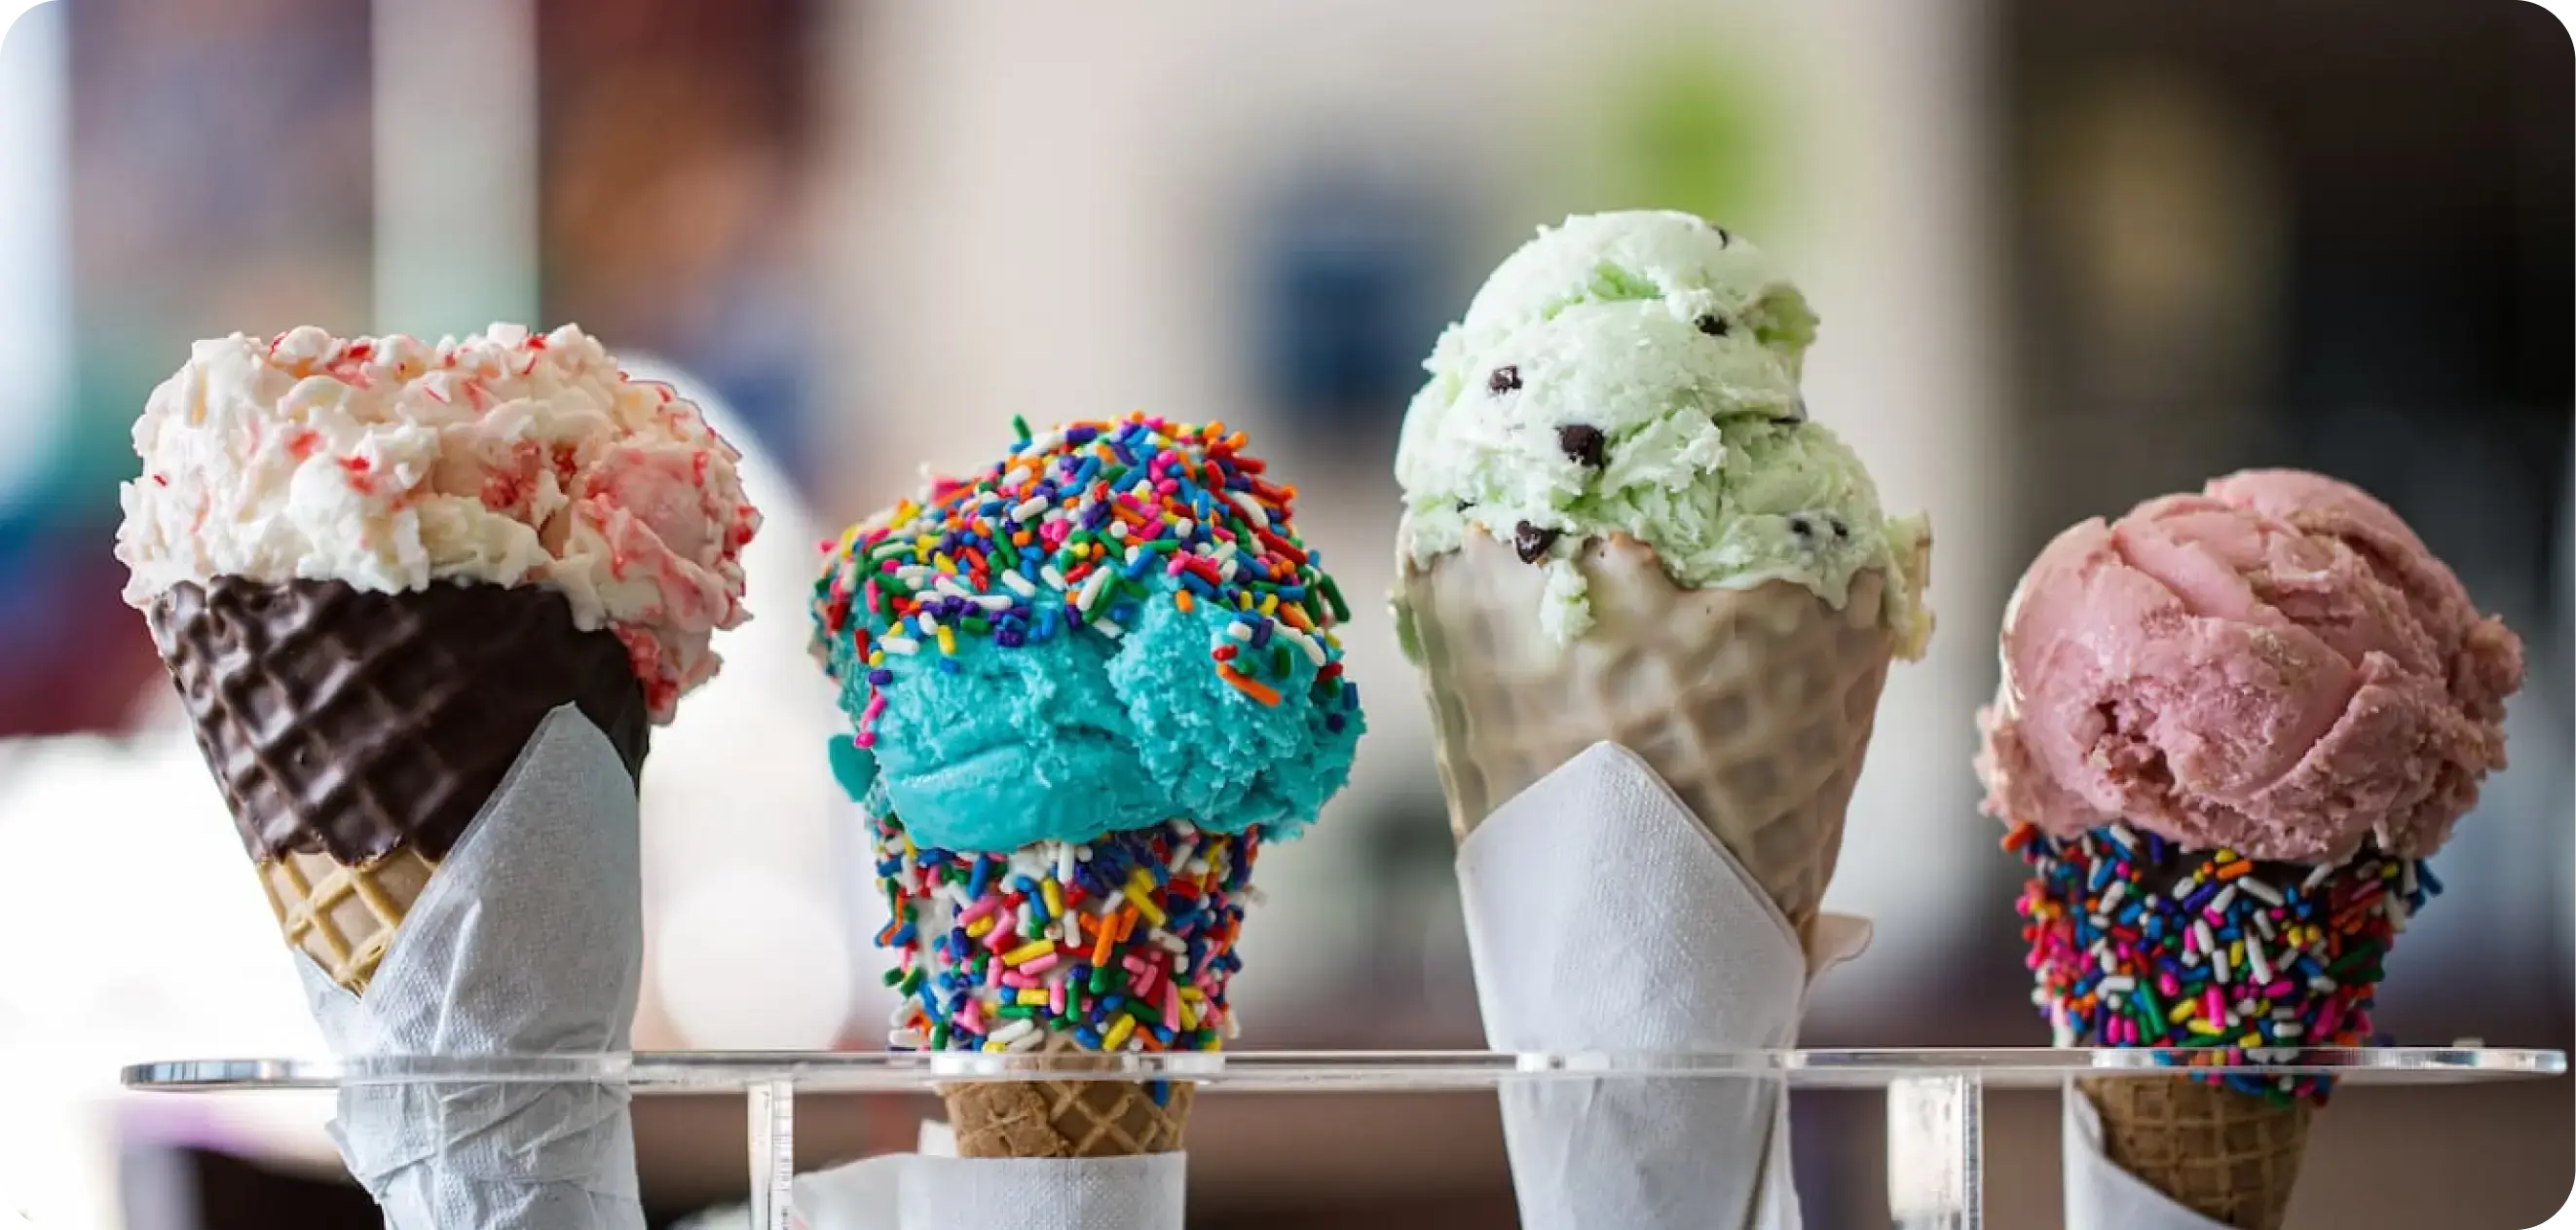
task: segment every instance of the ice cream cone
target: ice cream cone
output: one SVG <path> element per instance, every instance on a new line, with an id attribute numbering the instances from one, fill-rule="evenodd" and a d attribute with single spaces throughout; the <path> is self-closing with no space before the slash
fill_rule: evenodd
<path id="1" fill-rule="evenodd" d="M 1883 575 L 1860 572 L 1840 610 L 1800 585 L 1774 581 L 1742 589 L 1676 587 L 1647 547 L 1622 535 L 1590 541 L 1577 561 L 1587 583 L 1594 625 L 1567 644 L 1551 639 L 1535 617 L 1550 575 L 1477 530 L 1459 551 L 1405 567 L 1399 605 L 1432 704 L 1438 759 L 1455 835 L 1462 841 L 1493 809 L 1597 741 L 1613 741 L 1644 757 L 1711 833 L 1737 857 L 1802 934 L 1811 926 L 1836 862 L 1847 807 L 1867 749 L 1880 692 L 1899 641 L 1882 616 Z"/>
<path id="2" fill-rule="evenodd" d="M 265 582 L 219 577 L 175 586 L 149 607 L 151 627 L 290 944 L 305 950 L 340 986 L 363 992 L 418 894 L 509 772 L 538 723 L 557 706 L 574 703 L 609 739 L 632 776 L 640 771 L 649 729 L 644 695 L 626 648 L 612 633 L 579 631 L 562 594 L 545 588 L 447 584 L 396 594 L 363 591 L 338 581 Z"/>
<path id="3" fill-rule="evenodd" d="M 1186 1082 L 1133 1082 L 1119 1079 L 971 1083 L 946 1086 L 941 1091 L 961 1156 L 996 1158 L 1067 1158 L 1125 1156 L 1180 1151 L 1195 1086 Z M 1069 1055 L 1079 1049 L 1058 1038 L 1049 1051 Z"/>
<path id="4" fill-rule="evenodd" d="M 2279 1230 L 2301 1167 L 2314 1109 L 2307 1099 L 2272 1100 L 2186 1077 L 2082 1078 L 2078 1084 L 2100 1114 L 2107 1156 L 2125 1171 L 2207 1218 L 2243 1230 Z"/>

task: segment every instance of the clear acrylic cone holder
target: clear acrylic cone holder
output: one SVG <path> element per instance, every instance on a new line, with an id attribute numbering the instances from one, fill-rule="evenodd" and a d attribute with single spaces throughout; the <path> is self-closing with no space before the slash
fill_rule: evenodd
<path id="1" fill-rule="evenodd" d="M 1983 1092 L 1989 1088 L 2056 1088 L 2074 1076 L 2170 1076 L 2180 1074 L 2326 1075 L 2343 1084 L 2433 1084 L 2558 1076 L 2566 1071 L 2562 1051 L 2459 1047 L 2272 1049 L 2262 1063 L 2225 1062 L 2228 1052 L 2190 1049 L 1821 1049 L 1645 1054 L 1494 1052 L 1324 1052 L 1130 1053 L 1102 1068 L 1102 1057 L 995 1053 L 647 1053 L 576 1056 L 373 1059 L 364 1061 L 251 1059 L 165 1062 L 129 1066 L 122 1077 L 130 1089 L 184 1092 L 335 1088 L 350 1084 L 608 1082 L 639 1093 L 740 1090 L 749 1098 L 750 1223 L 758 1230 L 789 1230 L 792 1217 L 794 1107 L 799 1094 L 923 1092 L 940 1085 L 987 1080 L 1183 1080 L 1220 1095 L 1398 1091 L 1492 1092 L 1515 1082 L 1571 1080 L 1768 1080 L 1794 1088 L 1882 1088 L 1887 1091 L 1888 1185 L 1892 1222 L 1900 1230 L 1972 1230 L 1982 1226 Z"/>

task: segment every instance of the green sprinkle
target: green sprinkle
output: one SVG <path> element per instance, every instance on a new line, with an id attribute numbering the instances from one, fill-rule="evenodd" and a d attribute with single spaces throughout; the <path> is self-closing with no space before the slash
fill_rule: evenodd
<path id="1" fill-rule="evenodd" d="M 1032 440 L 1032 432 L 1023 415 L 1013 415 L 1011 422 L 1018 441 L 1024 445 Z"/>
<path id="2" fill-rule="evenodd" d="M 1158 1011 L 1141 1000 L 1131 1000 L 1123 1009 L 1144 1024 L 1157 1025 L 1162 1024 L 1162 1019 Z"/>
<path id="3" fill-rule="evenodd" d="M 1287 678 L 1291 671 L 1292 660 L 1290 656 L 1290 649 L 1284 640 L 1275 640 L 1272 647 L 1272 672 L 1275 677 Z"/>
<path id="4" fill-rule="evenodd" d="M 960 622 L 962 627 L 968 632 L 980 635 L 989 633 L 991 626 L 990 621 L 980 616 L 964 616 Z"/>
<path id="5" fill-rule="evenodd" d="M 929 1049 L 936 1050 L 945 1049 L 950 1037 L 949 1025 L 943 1023 L 936 1023 L 933 1027 L 928 1042 Z"/>
<path id="6" fill-rule="evenodd" d="M 891 987 L 896 986 L 904 976 L 901 971 L 891 968 L 885 971 L 882 980 L 884 985 Z"/>
<path id="7" fill-rule="evenodd" d="M 1019 1020 L 1032 1018 L 1040 1014 L 1043 1010 L 1041 1006 L 1020 1004 L 1015 1003 L 1004 1006 L 996 1010 L 996 1015 L 1004 1019 Z"/>
<path id="8" fill-rule="evenodd" d="M 1318 587 L 1329 604 L 1336 622 L 1347 622 L 1350 617 L 1350 611 L 1335 581 L 1329 576 L 1322 576 Z"/>
<path id="9" fill-rule="evenodd" d="M 1110 966 L 1099 966 L 1093 968 L 1088 981 L 1088 989 L 1095 994 L 1107 994 L 1110 988 Z"/>

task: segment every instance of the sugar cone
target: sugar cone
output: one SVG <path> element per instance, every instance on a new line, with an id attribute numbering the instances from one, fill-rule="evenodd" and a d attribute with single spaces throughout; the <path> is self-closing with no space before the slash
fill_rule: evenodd
<path id="1" fill-rule="evenodd" d="M 1164 1105 L 1155 1103 L 1153 1083 L 1120 1080 L 961 1083 L 941 1089 L 961 1157 L 1054 1158 L 1123 1156 L 1180 1151 L 1195 1086 L 1187 1082 L 1160 1082 L 1168 1091 Z M 1059 1038 L 1050 1043 L 1050 1052 L 1073 1054 L 1073 1043 Z"/>
<path id="2" fill-rule="evenodd" d="M 1403 570 L 1400 603 L 1433 710 L 1438 760 L 1455 835 L 1462 841 L 1495 808 L 1597 741 L 1615 741 L 1644 758 L 1716 838 L 1740 860 L 1802 934 L 1811 926 L 1835 866 L 1846 810 L 1863 762 L 1896 636 L 1881 619 L 1885 577 L 1874 569 L 1857 575 L 1839 611 L 1803 587 L 1776 580 L 1743 590 L 1678 588 L 1649 548 L 1624 536 L 1592 540 L 1580 554 L 1594 625 L 1569 644 L 1556 644 L 1538 623 L 1549 570 L 1520 561 L 1511 548 L 1474 531 L 1460 551 Z"/>
<path id="3" fill-rule="evenodd" d="M 2085 1078 L 2077 1082 L 2101 1115 L 2106 1150 L 2112 1163 L 2210 1220 L 2245 1230 L 2280 1230 L 2300 1168 L 2313 1114 L 2311 1102 L 2295 1098 L 2282 1105 L 2204 1081 L 2178 1077 Z"/>
<path id="4" fill-rule="evenodd" d="M 562 594 L 542 588 L 444 584 L 401 594 L 368 593 L 337 581 L 262 582 L 222 576 L 204 584 L 181 584 L 157 599 L 146 615 L 289 943 L 306 951 L 341 985 L 362 992 L 424 885 L 507 774 L 546 713 L 573 703 L 607 736 L 632 775 L 640 772 L 650 721 L 628 654 L 614 634 L 577 629 Z"/>

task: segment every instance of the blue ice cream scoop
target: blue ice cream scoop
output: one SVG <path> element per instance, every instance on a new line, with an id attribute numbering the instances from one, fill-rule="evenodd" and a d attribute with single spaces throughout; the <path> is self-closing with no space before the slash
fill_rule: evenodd
<path id="1" fill-rule="evenodd" d="M 833 770 L 855 798 L 875 788 L 923 847 L 997 853 L 1045 841 L 1078 842 L 1180 820 L 1205 829 L 1293 837 L 1345 783 L 1364 719 L 1332 628 L 1349 614 L 1339 591 L 1291 527 L 1293 490 L 1272 484 L 1237 432 L 1140 416 L 1021 434 L 1009 454 L 968 480 L 946 481 L 847 532 L 831 550 L 813 602 L 815 646 L 857 731 L 832 747 Z"/>

